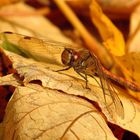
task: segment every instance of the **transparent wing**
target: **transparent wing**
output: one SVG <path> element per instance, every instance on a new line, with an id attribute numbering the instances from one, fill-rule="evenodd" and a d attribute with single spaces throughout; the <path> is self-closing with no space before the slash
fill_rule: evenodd
<path id="1" fill-rule="evenodd" d="M 70 44 L 57 41 L 56 41 L 49 39 L 45 38 L 45 40 L 40 39 L 33 37 L 26 36 L 10 32 L 7 32 L 3 33 L 8 41 L 11 43 L 15 44 L 21 52 L 27 56 L 35 59 L 39 61 L 46 62 L 55 63 L 60 65 L 61 63 L 62 65 L 61 59 L 61 55 L 65 48 L 71 48 L 75 45 L 74 44 Z"/>
<path id="2" fill-rule="evenodd" d="M 102 66 L 98 60 L 97 59 L 96 57 L 95 59 L 97 68 L 97 72 L 99 76 L 101 85 L 103 92 L 105 100 L 105 102 L 107 106 L 106 106 L 110 114 L 112 114 L 112 110 L 110 110 L 110 108 L 107 104 L 107 96 L 109 95 L 112 99 L 112 101 L 114 105 L 116 112 L 121 118 L 124 118 L 124 110 L 123 105 L 113 86 L 110 80 L 109 81 L 103 71 Z"/>
<path id="3" fill-rule="evenodd" d="M 25 39 L 30 40 L 31 39 L 38 40 L 39 42 L 43 41 L 44 44 L 54 46 L 70 47 L 71 47 L 75 44 L 71 44 L 69 41 L 68 43 L 56 41 L 45 37 L 46 38 L 40 38 L 32 37 L 20 34 L 11 32 L 2 32 L 4 33 L 0 33 L 6 35 L 6 37 L 16 44 L 18 41 L 18 40 L 23 39 L 27 40 Z M 42 41 L 39 41 L 40 40 Z"/>

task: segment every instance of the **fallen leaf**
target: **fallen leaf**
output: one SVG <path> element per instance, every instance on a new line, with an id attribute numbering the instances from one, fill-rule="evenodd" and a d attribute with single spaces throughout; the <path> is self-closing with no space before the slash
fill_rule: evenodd
<path id="1" fill-rule="evenodd" d="M 127 53 L 127 54 L 123 56 L 118 58 L 119 60 L 129 72 L 131 74 L 129 75 L 124 73 L 126 78 L 131 80 L 132 81 L 133 81 L 139 85 L 140 85 L 140 72 L 139 74 L 140 70 L 140 53 L 136 52 L 131 52 L 133 53 Z M 138 91 L 138 94 L 137 92 L 129 91 L 130 94 L 137 99 L 140 100 L 140 96 Z"/>
<path id="2" fill-rule="evenodd" d="M 106 48 L 110 50 L 109 51 L 114 55 L 117 56 L 121 56 L 125 54 L 125 44 L 124 39 L 122 34 L 115 26 L 107 16 L 103 13 L 101 8 L 95 0 L 93 0 L 90 6 L 90 11 L 91 19 L 94 24 L 97 28 L 104 42 L 103 42 Z"/>
<path id="3" fill-rule="evenodd" d="M 110 114 L 109 113 L 106 107 L 106 103 L 104 102 L 104 98 L 102 92 L 102 91 L 95 81 L 93 81 L 93 78 L 87 78 L 89 79 L 89 83 L 90 91 L 89 89 L 85 89 L 85 81 L 84 81 L 80 79 L 79 78 L 76 73 L 71 71 L 67 71 L 60 73 L 56 72 L 52 70 L 47 69 L 48 65 L 40 66 L 44 65 L 39 62 L 36 62 L 32 60 L 27 59 L 15 54 L 8 52 L 5 53 L 10 57 L 14 67 L 21 76 L 24 77 L 24 81 L 25 87 L 31 82 L 36 81 L 34 80 L 39 80 L 41 81 L 44 88 L 48 88 L 57 91 L 61 91 L 67 95 L 79 97 L 79 96 L 89 100 L 89 101 L 93 101 L 97 102 L 106 116 L 108 120 L 109 121 L 124 128 L 137 134 L 138 136 L 140 133 L 140 129 L 138 124 L 140 113 L 140 106 L 138 102 L 134 100 L 123 91 L 120 89 L 118 93 L 121 100 L 123 104 L 124 110 L 124 118 L 122 119 L 116 115 L 115 109 L 113 104 L 111 104 L 110 103 L 111 101 L 109 96 L 107 102 L 110 106 L 110 109 L 112 109 L 112 114 Z M 114 119 L 112 119 L 112 115 L 114 116 Z"/>
<path id="4" fill-rule="evenodd" d="M 109 140 L 116 139 L 106 124 L 106 123 L 102 117 L 98 112 L 94 106 L 88 102 L 80 98 L 73 96 L 67 95 L 63 93 L 58 91 L 45 88 L 35 84 L 29 84 L 24 87 L 19 86 L 16 90 L 12 99 L 8 104 L 5 117 L 4 124 L 4 129 L 3 140 L 14 140 L 19 138 L 28 140 L 33 139 L 49 140 L 56 139 L 65 139 L 69 140 L 74 139 L 72 140 L 81 139 L 85 139 L 89 140 L 95 138 L 96 140 L 101 139 L 107 139 Z"/>
<path id="5" fill-rule="evenodd" d="M 18 78 L 17 75 L 13 74 L 9 74 L 5 76 L 4 75 L 1 79 L 0 77 L 0 85 L 11 85 L 15 87 L 17 87 L 23 84 L 22 83 Z"/>
<path id="6" fill-rule="evenodd" d="M 126 48 L 127 46 L 127 51 L 130 52 L 140 52 L 139 40 L 140 34 L 140 16 L 139 18 L 140 10 L 140 4 L 133 12 L 131 15 L 130 22 L 130 33 L 129 37 L 127 41 Z"/>
<path id="7" fill-rule="evenodd" d="M 46 139 L 46 137 L 49 139 L 93 139 L 93 137 L 99 139 L 115 139 L 111 131 L 108 127 L 106 120 L 128 130 L 140 135 L 139 116 L 140 109 L 139 102 L 130 97 L 126 91 L 115 87 L 115 90 L 123 104 L 124 118 L 121 118 L 117 113 L 118 106 L 114 106 L 112 95 L 108 94 L 104 95 L 101 88 L 98 84 L 99 79 L 97 78 L 88 78 L 88 85 L 90 89 L 85 88 L 85 80 L 79 76 L 71 69 L 68 71 L 56 72 L 56 70 L 61 70 L 66 67 L 62 66 L 61 55 L 67 45 L 58 44 L 58 42 L 53 42 L 51 45 L 49 40 L 45 42 L 40 39 L 11 34 L 5 34 L 8 42 L 6 47 L 11 45 L 12 42 L 23 53 L 30 58 L 24 58 L 16 54 L 6 51 L 5 53 L 13 63 L 13 67 L 16 69 L 17 75 L 13 74 L 5 76 L 0 78 L 0 85 L 14 85 L 17 89 L 8 104 L 4 121 L 4 128 L 3 139 L 9 140 L 9 136 L 12 139 Z M 123 37 L 111 24 L 105 16 L 105 24 L 104 20 L 98 23 L 103 23 L 103 30 L 102 35 L 107 44 L 110 48 L 112 52 L 119 51 L 115 54 L 123 55 L 124 51 Z M 35 21 L 39 18 L 34 18 L 29 25 L 29 20 L 26 30 L 23 25 L 17 28 L 25 33 L 27 33 L 41 37 L 45 37 L 46 29 L 42 34 L 35 30 L 34 27 L 37 29 L 38 26 L 34 25 Z M 22 25 L 21 21 L 22 21 L 21 17 L 7 17 L 2 18 L 3 24 L 7 23 L 13 29 L 12 25 L 17 26 Z M 111 48 L 117 44 L 119 39 L 121 40 L 120 50 L 114 49 Z M 111 30 L 105 30 L 108 25 L 111 26 Z M 27 25 L 27 20 L 22 23 Z M 6 40 L 1 37 L 2 41 Z M 17 6 L 17 10 L 21 8 Z M 43 23 L 41 27 L 45 27 Z M 30 27 L 31 31 L 27 31 Z M 34 61 L 36 60 L 41 61 L 41 62 Z M 96 12 L 98 18 L 98 12 Z M 16 22 L 18 24 L 12 24 Z M 105 88 L 104 90 L 109 90 Z M 19 18 L 19 21 L 16 20 Z"/>
<path id="8" fill-rule="evenodd" d="M 140 134 L 139 129 L 140 131 L 139 126 L 136 127 L 139 116 L 139 103 L 136 101 L 130 98 L 130 96 L 124 95 L 124 91 L 120 90 L 118 93 L 123 105 L 124 113 L 124 118 L 120 118 L 117 114 L 116 110 L 119 107 L 115 107 L 111 97 L 110 95 L 105 95 L 106 97 L 106 102 L 105 100 L 103 92 L 102 94 L 102 89 L 94 79 L 95 78 L 88 78 L 89 83 L 88 84 L 88 85 L 90 89 L 86 89 L 85 86 L 85 81 L 74 72 L 76 71 L 69 70 L 71 71 L 66 71 L 59 73 L 55 71 L 64 68 L 62 65 L 59 65 L 47 63 L 38 62 L 32 59 L 28 59 L 11 52 L 5 51 L 4 51 L 10 60 L 13 64 L 14 70 L 15 68 L 20 77 L 24 78 L 23 83 L 25 88 L 30 83 L 36 81 L 41 81 L 41 84 L 43 88 L 48 88 L 52 90 L 59 91 L 60 91 L 66 94 L 66 95 L 80 97 L 92 102 L 97 102 L 100 107 L 102 111 L 105 115 L 106 116 L 108 121 L 113 123 L 133 132 L 134 132 L 139 135 Z M 19 37 L 15 36 L 14 35 L 16 34 L 13 34 L 13 38 L 17 37 L 14 41 L 18 44 L 19 41 Z M 53 50 L 54 49 L 50 50 L 53 54 Z M 100 80 L 97 77 L 96 80 Z M 115 90 L 119 90 L 118 88 Z M 50 46 L 45 46 L 48 47 Z M 128 110 L 129 107 L 129 112 Z"/>
<path id="9" fill-rule="evenodd" d="M 59 64 L 54 62 L 57 60 L 61 63 L 61 55 L 65 48 L 58 48 L 59 45 L 59 47 L 63 45 L 56 42 L 49 42 L 48 44 L 44 42 L 41 40 L 29 37 L 27 37 L 20 35 L 9 33 L 4 33 L 4 37 L 8 37 L 6 39 L 8 40 L 9 38 L 9 42 L 14 43 L 19 49 L 30 57 L 35 58 L 38 60 L 44 61 L 45 60 L 45 62 L 55 64 Z M 46 82 L 45 84 L 47 78 L 42 77 L 43 73 L 42 70 L 36 69 L 37 67 L 31 64 L 31 67 L 26 66 L 26 64 L 24 65 L 23 66 L 24 62 L 22 59 L 20 62 L 20 65 L 15 68 L 21 76 L 25 77 L 24 83 L 27 83 L 31 81 L 32 80 L 38 80 L 38 77 L 40 81 L 41 80 L 42 84 L 46 86 Z M 114 98 L 110 95 L 110 91 L 109 93 L 106 93 L 108 98 L 109 96 L 112 97 L 113 102 L 114 102 L 113 106 L 117 106 L 120 107 L 118 112 L 116 109 L 119 115 L 124 116 L 122 115 L 124 114 L 119 112 L 123 112 L 123 108 L 121 107 L 120 100 L 118 103 L 118 99 L 117 94 Z M 111 107 L 112 108 L 111 106 L 108 106 L 106 111 L 109 113 L 109 118 L 114 119 L 114 115 L 115 116 L 109 108 Z M 106 106 L 104 96 L 101 98 L 102 95 L 105 95 L 101 93 L 99 99 L 101 99 L 100 103 L 104 102 L 103 106 Z M 57 77 L 56 75 L 52 73 L 48 74 Z M 53 47 L 57 47 L 57 50 L 52 48 Z M 21 47 L 21 41 L 23 42 L 23 45 Z M 30 73 L 27 72 L 31 70 L 33 71 Z M 19 67 L 24 68 L 22 69 L 18 69 Z M 62 69 L 62 67 L 61 67 L 58 69 L 56 70 Z M 94 81 L 97 85 L 98 87 L 98 85 L 99 84 Z M 44 50 L 48 50 L 45 52 L 44 54 Z M 57 78 L 60 79 L 62 79 L 62 77 Z M 62 86 L 58 85 L 58 88 Z M 35 51 L 35 47 L 36 49 L 36 54 Z M 51 83 L 55 83 L 54 81 Z M 63 86 L 64 86 L 63 82 L 62 85 Z M 62 51 L 57 51 L 59 50 L 61 50 Z M 49 73 L 48 71 L 46 74 Z M 66 87 L 69 86 L 68 84 Z M 24 40 L 21 40 L 22 38 Z M 115 102 L 116 100 L 117 102 L 117 103 Z M 42 59 L 43 58 L 44 58 L 46 59 Z M 54 61 L 49 61 L 52 60 Z M 29 68 L 30 70 L 27 69 Z M 18 45 L 19 43 L 19 47 Z M 69 47 L 71 47 L 70 45 Z M 50 58 L 51 56 L 51 60 Z M 29 63 L 28 61 L 27 63 Z M 61 66 L 63 65 L 59 65 Z M 52 69 L 51 67 L 50 69 Z M 48 84 L 48 80 L 47 82 Z M 38 51 L 39 50 L 41 51 Z M 55 57 L 56 56 L 58 57 Z M 25 76 L 26 75 L 28 76 Z M 43 78 L 43 81 L 42 79 Z"/>
<path id="10" fill-rule="evenodd" d="M 0 12 L 5 13 L 8 11 L 9 12 L 15 13 L 15 16 L 6 16 L 1 17 L 0 24 L 0 30 L 1 32 L 8 31 L 19 33 L 24 35 L 35 36 L 41 38 L 47 38 L 52 39 L 58 41 L 70 43 L 72 43 L 72 41 L 68 38 L 65 37 L 59 29 L 48 20 L 42 16 L 37 15 L 27 16 L 16 16 L 16 14 L 17 12 L 22 10 L 28 12 L 32 12 L 36 10 L 32 7 L 22 2 L 19 3 L 10 5 L 2 7 L 0 10 Z M 36 22 L 37 21 L 39 22 Z"/>

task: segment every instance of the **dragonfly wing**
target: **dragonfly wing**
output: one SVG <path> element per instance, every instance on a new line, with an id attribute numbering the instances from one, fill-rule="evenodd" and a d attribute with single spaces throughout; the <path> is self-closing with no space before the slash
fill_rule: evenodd
<path id="1" fill-rule="evenodd" d="M 124 118 L 124 110 L 123 105 L 120 99 L 113 86 L 111 82 L 110 83 L 110 80 L 108 85 L 110 92 L 111 90 L 110 94 L 112 95 L 112 99 L 114 100 L 116 110 L 118 115 L 122 118 Z"/>
<path id="2" fill-rule="evenodd" d="M 44 40 L 38 38 L 26 36 L 10 32 L 5 32 L 0 35 L 6 36 L 5 37 L 8 41 L 16 46 L 20 52 L 22 52 L 25 56 L 33 58 L 36 60 L 49 63 L 48 62 L 56 64 L 62 65 L 61 59 L 61 55 L 65 48 L 69 48 L 72 47 L 73 44 L 70 44 L 57 41 L 52 40 L 47 38 Z"/>
<path id="3" fill-rule="evenodd" d="M 103 71 L 102 66 L 98 60 L 96 62 L 97 69 L 98 67 L 97 72 L 99 76 L 100 80 L 100 81 L 104 96 L 106 105 L 107 103 L 107 96 L 109 95 L 112 99 L 112 101 L 114 105 L 116 112 L 121 118 L 124 118 L 124 110 L 123 105 L 113 86 L 110 80 L 108 80 Z M 107 104 L 107 108 L 110 114 L 112 114 L 109 106 Z"/>

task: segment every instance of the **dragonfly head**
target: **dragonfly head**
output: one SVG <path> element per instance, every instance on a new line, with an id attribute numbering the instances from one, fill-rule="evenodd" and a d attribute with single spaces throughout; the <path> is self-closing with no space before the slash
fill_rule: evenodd
<path id="1" fill-rule="evenodd" d="M 72 49 L 68 48 L 65 48 L 65 49 L 62 54 L 61 59 L 62 57 L 62 61 L 64 65 L 71 66 L 72 65 L 74 61 L 78 59 L 78 55 L 77 52 Z"/>

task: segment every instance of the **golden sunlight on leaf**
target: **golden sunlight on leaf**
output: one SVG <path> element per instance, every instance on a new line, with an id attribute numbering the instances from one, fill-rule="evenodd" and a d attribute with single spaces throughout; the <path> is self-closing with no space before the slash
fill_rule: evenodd
<path id="1" fill-rule="evenodd" d="M 29 84 L 24 87 L 19 86 L 16 90 L 12 99 L 8 104 L 4 121 L 4 127 L 5 127 L 4 131 L 3 140 L 15 140 L 19 138 L 28 140 L 31 139 L 37 139 L 46 140 L 58 139 L 77 140 L 77 138 L 81 140 L 84 139 L 90 140 L 94 137 L 96 140 L 101 139 L 114 140 L 116 139 L 106 124 L 106 123 L 98 111 L 94 107 L 93 105 L 86 101 L 80 98 L 73 96 L 67 95 L 62 92 L 45 88 L 35 84 Z"/>
<path id="2" fill-rule="evenodd" d="M 125 44 L 124 39 L 122 34 L 115 26 L 107 16 L 103 13 L 101 8 L 95 0 L 92 0 L 92 2 L 90 6 L 90 11 L 91 19 L 94 24 L 97 28 L 104 42 L 103 43 L 106 47 L 113 55 L 117 56 L 121 56 L 125 54 Z"/>
<path id="3" fill-rule="evenodd" d="M 5 140 L 60 140 L 109 140 L 124 139 L 124 135 L 127 130 L 135 134 L 140 137 L 140 83 L 140 56 L 139 52 L 140 20 L 140 6 L 137 4 L 139 0 L 130 1 L 126 0 L 119 2 L 115 0 L 110 1 L 96 0 L 53 0 L 53 2 L 49 0 L 35 0 L 33 1 L 27 0 L 12 4 L 0 7 L 0 99 L 0 131 L 0 139 Z M 131 13 L 130 33 L 129 30 L 129 17 Z M 117 135 L 115 131 L 122 134 Z M 129 41 L 125 42 L 124 37 Z M 64 34 L 68 36 L 69 38 L 65 37 Z"/>

